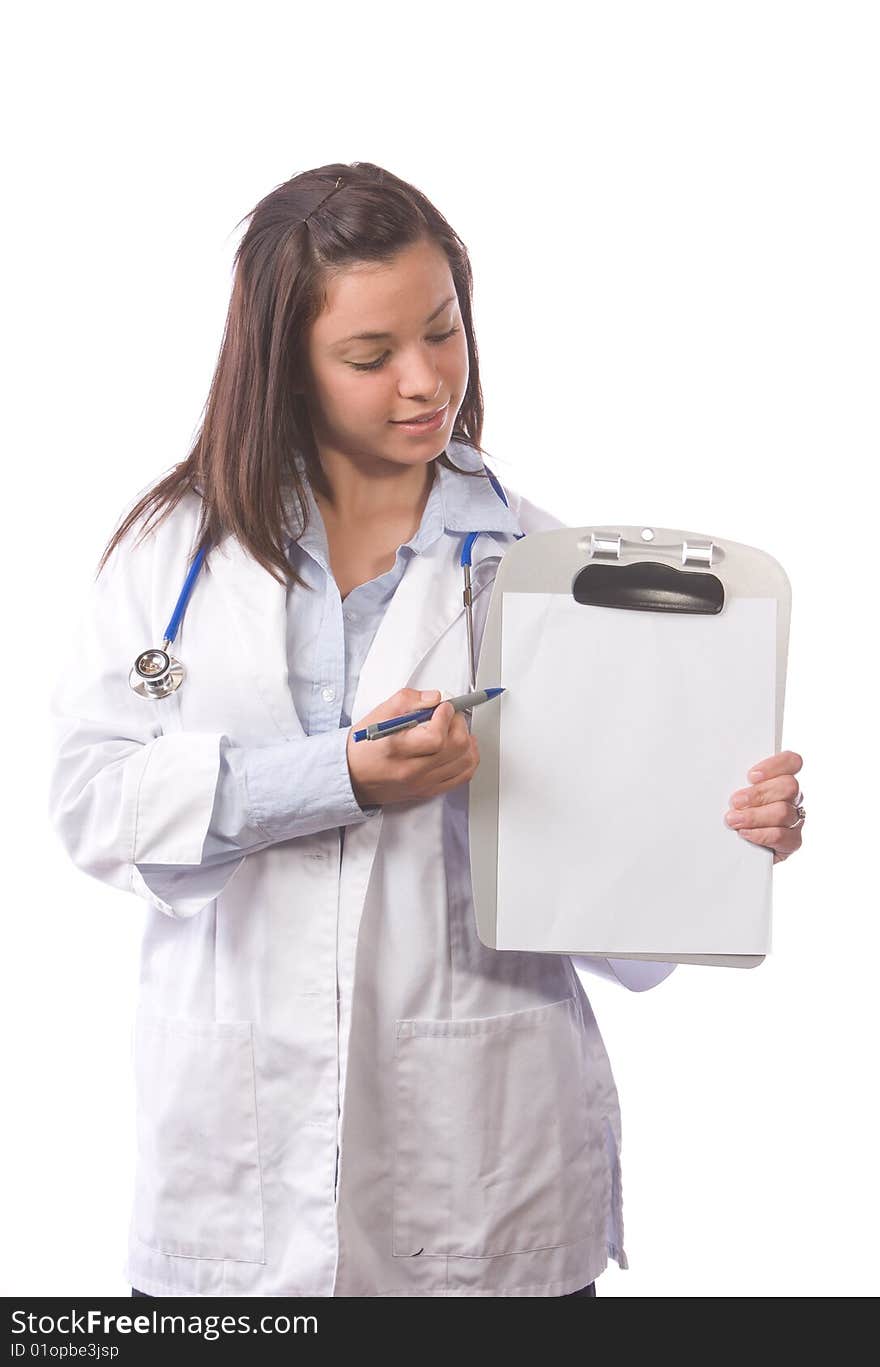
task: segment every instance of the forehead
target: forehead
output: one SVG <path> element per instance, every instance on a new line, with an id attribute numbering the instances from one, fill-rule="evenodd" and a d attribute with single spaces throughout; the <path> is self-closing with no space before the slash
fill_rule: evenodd
<path id="1" fill-rule="evenodd" d="M 428 314 L 445 298 L 456 294 L 453 278 L 445 253 L 433 244 L 419 244 L 403 250 L 386 263 L 357 263 L 333 275 L 327 282 L 325 307 L 314 323 L 314 335 L 320 340 L 332 343 L 359 331 L 393 332 L 399 328 L 421 325 Z"/>

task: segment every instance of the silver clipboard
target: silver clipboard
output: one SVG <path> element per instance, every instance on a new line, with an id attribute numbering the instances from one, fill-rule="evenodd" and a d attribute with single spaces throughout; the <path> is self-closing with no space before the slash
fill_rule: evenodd
<path id="1" fill-rule="evenodd" d="M 573 594 L 577 601 L 639 611 L 721 611 L 728 596 L 777 599 L 775 752 L 781 745 L 791 604 L 791 585 L 781 565 L 767 553 L 743 544 L 686 531 L 644 526 L 610 527 L 558 528 L 529 534 L 512 545 L 501 560 L 493 587 L 481 645 L 475 688 L 479 689 L 501 683 L 502 607 L 505 592 Z M 477 933 L 486 946 L 496 948 L 501 708 L 489 704 L 472 710 L 471 730 L 479 745 L 480 763 L 470 783 L 469 824 L 472 881 Z M 763 962 L 765 955 L 621 954 L 617 958 L 752 968 Z M 589 951 L 572 951 L 590 958 Z"/>

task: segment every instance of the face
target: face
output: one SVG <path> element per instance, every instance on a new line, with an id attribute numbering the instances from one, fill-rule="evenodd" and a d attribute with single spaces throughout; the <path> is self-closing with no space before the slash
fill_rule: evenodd
<path id="1" fill-rule="evenodd" d="M 330 281 L 327 306 L 312 326 L 308 344 L 309 375 L 304 394 L 319 452 L 334 451 L 353 460 L 365 471 L 381 468 L 384 463 L 413 466 L 426 464 L 442 452 L 451 438 L 454 420 L 463 399 L 469 375 L 466 335 L 446 254 L 433 243 L 422 242 L 402 250 L 391 263 L 355 265 Z M 397 424 L 445 405 L 446 409 L 441 427 L 415 433 Z M 364 332 L 383 334 L 370 338 L 352 336 Z"/>

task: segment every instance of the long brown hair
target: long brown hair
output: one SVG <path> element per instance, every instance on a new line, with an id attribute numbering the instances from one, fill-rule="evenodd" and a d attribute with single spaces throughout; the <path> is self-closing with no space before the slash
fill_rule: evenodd
<path id="1" fill-rule="evenodd" d="M 386 262 L 401 249 L 428 238 L 444 251 L 453 277 L 468 347 L 469 381 L 451 436 L 482 453 L 483 402 L 472 316 L 472 272 L 467 248 L 446 220 L 421 191 L 373 163 L 332 164 L 296 175 L 267 194 L 245 218 L 251 220 L 235 252 L 233 285 L 221 347 L 198 434 L 189 456 L 144 494 L 115 531 L 101 558 L 96 579 L 119 541 L 145 513 L 144 537 L 154 517 L 163 522 L 187 491 L 197 490 L 202 499 L 198 537 L 191 558 L 229 532 L 280 582 L 302 584 L 285 549 L 289 529 L 285 496 L 297 499 L 302 535 L 309 516 L 296 452 L 300 452 L 312 488 L 330 496 L 303 395 L 292 391 L 304 383 L 306 333 L 326 304 L 325 286 L 331 274 L 360 262 Z M 458 470 L 445 451 L 436 458 L 448 468 Z M 460 472 L 484 477 L 483 469 Z"/>

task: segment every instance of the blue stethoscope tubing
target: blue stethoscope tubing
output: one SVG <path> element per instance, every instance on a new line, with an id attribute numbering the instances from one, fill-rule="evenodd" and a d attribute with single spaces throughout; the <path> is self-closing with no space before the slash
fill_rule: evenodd
<path id="1" fill-rule="evenodd" d="M 129 677 L 130 687 L 141 696 L 151 700 L 167 696 L 179 687 L 184 675 L 183 666 L 169 652 L 182 620 L 194 584 L 210 547 L 206 543 L 197 554 L 187 574 L 170 620 L 165 630 L 161 649 L 152 648 L 141 653 L 136 659 Z M 475 530 L 465 537 L 460 557 L 464 578 L 463 600 L 466 613 L 471 690 L 475 689 L 476 669 L 474 642 L 471 580 L 472 548 L 480 532 Z M 485 471 L 495 491 L 506 507 L 510 507 L 505 491 L 495 475 L 484 465 Z M 526 534 L 518 533 L 517 540 Z"/>

